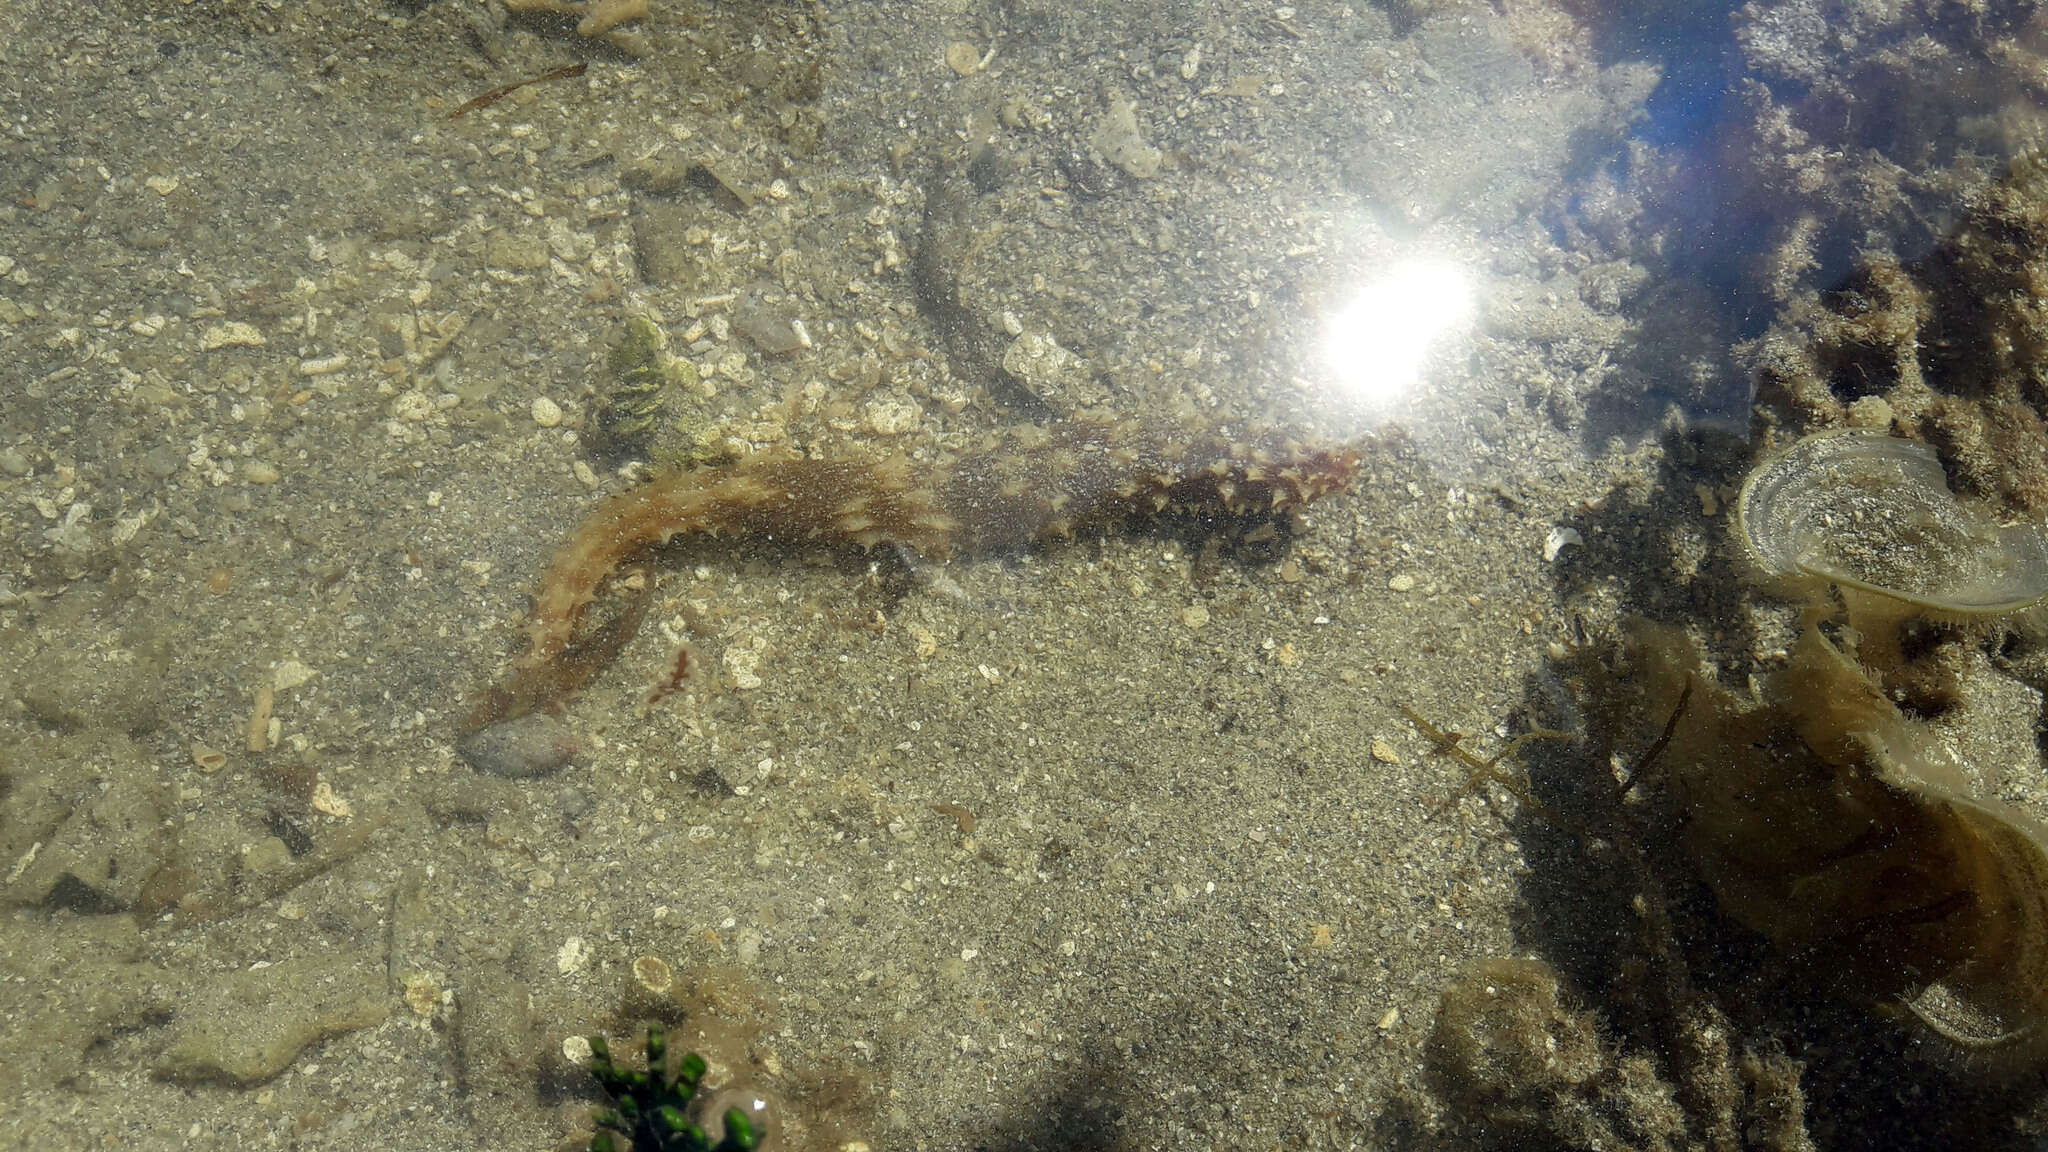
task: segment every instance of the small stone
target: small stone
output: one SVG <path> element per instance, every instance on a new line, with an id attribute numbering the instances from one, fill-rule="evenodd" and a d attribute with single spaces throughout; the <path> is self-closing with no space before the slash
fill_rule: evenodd
<path id="1" fill-rule="evenodd" d="M 785 355 L 807 347 L 807 342 L 797 328 L 794 312 L 786 306 L 750 304 L 740 308 L 734 316 L 733 325 L 765 355 Z"/>
<path id="2" fill-rule="evenodd" d="M 1002 362 L 1004 370 L 1025 383 L 1031 391 L 1043 397 L 1067 397 L 1077 401 L 1088 399 L 1094 375 L 1088 361 L 1060 345 L 1049 335 L 1031 332 L 1012 341 L 1005 350 Z"/>
<path id="3" fill-rule="evenodd" d="M 1210 619 L 1210 615 L 1205 605 L 1197 602 L 1182 609 L 1179 614 L 1180 622 L 1186 627 L 1192 630 L 1197 630 L 1206 626 Z"/>
<path id="4" fill-rule="evenodd" d="M 275 690 L 286 691 L 300 687 L 314 679 L 318 674 L 316 670 L 296 659 L 289 659 L 279 663 L 272 671 L 272 683 Z"/>
<path id="5" fill-rule="evenodd" d="M 559 426 L 562 422 L 564 414 L 560 406 L 548 396 L 539 396 L 534 399 L 531 406 L 531 414 L 535 423 L 542 428 L 553 428 Z"/>
<path id="6" fill-rule="evenodd" d="M 216 1080 L 242 1084 L 257 1084 L 285 1070 L 305 1046 L 322 1039 L 380 1023 L 389 1013 L 383 964 L 373 956 L 342 953 L 295 958 L 227 976 L 179 1007 L 167 1052 L 157 1066 L 158 1075 L 180 1080 Z"/>
<path id="7" fill-rule="evenodd" d="M 727 682 L 734 688 L 740 690 L 752 690 L 761 687 L 764 682 L 758 672 L 760 663 L 766 652 L 766 640 L 759 636 L 751 636 L 746 642 L 729 645 L 722 654 L 721 659 L 725 666 Z"/>
<path id="8" fill-rule="evenodd" d="M 922 411 L 914 400 L 907 396 L 885 395 L 876 398 L 866 406 L 863 413 L 866 424 L 877 435 L 892 436 L 911 431 L 919 426 Z"/>
<path id="9" fill-rule="evenodd" d="M 500 777 L 517 779 L 543 776 L 559 770 L 570 762 L 579 750 L 577 742 L 567 728 L 548 715 L 535 713 L 491 725 L 462 739 L 457 746 L 458 754 L 477 771 Z"/>
<path id="10" fill-rule="evenodd" d="M 544 238 L 512 235 L 500 231 L 485 242 L 484 262 L 490 267 L 512 272 L 545 270 L 549 265 L 550 251 Z"/>
<path id="11" fill-rule="evenodd" d="M 1547 535 L 1543 550 L 1543 555 L 1546 562 L 1554 562 L 1567 547 L 1583 546 L 1583 538 L 1577 530 L 1566 527 L 1553 527 Z"/>
<path id="12" fill-rule="evenodd" d="M 650 14 L 648 0 L 592 0 L 576 28 L 580 36 L 591 37 L 601 35 L 624 23 L 645 18 Z"/>
<path id="13" fill-rule="evenodd" d="M 687 178 L 690 185 L 708 193 L 714 203 L 724 210 L 739 214 L 751 209 L 755 197 L 719 167 L 708 163 L 701 163 L 690 166 Z"/>
<path id="14" fill-rule="evenodd" d="M 562 975 L 570 975 L 581 971 L 587 963 L 590 955 L 588 945 L 582 937 L 573 935 L 566 938 L 558 950 L 556 961 L 558 973 Z"/>
<path id="15" fill-rule="evenodd" d="M 1720 509 L 1720 499 L 1712 486 L 1704 484 L 1695 484 L 1694 489 L 1696 497 L 1700 504 L 1703 517 L 1711 518 L 1717 516 Z"/>
<path id="16" fill-rule="evenodd" d="M 982 54 L 972 42 L 956 41 L 948 45 L 945 54 L 946 65 L 960 77 L 970 76 L 980 71 Z"/>
<path id="17" fill-rule="evenodd" d="M 338 819 L 345 819 L 352 815 L 352 805 L 335 791 L 329 782 L 322 780 L 315 784 L 309 802 L 315 810 Z"/>
<path id="18" fill-rule="evenodd" d="M 243 466 L 242 473 L 245 479 L 252 484 L 265 485 L 276 484 L 282 477 L 276 466 L 266 461 L 252 459 Z"/>
<path id="19" fill-rule="evenodd" d="M 1393 591 L 1403 593 L 1413 590 L 1417 585 L 1417 579 L 1411 575 L 1403 573 L 1395 575 L 1388 582 L 1388 588 Z"/>
<path id="20" fill-rule="evenodd" d="M 1162 152 L 1145 141 L 1137 121 L 1135 107 L 1127 100 L 1120 97 L 1111 101 L 1091 140 L 1091 144 L 1108 162 L 1132 177 L 1146 179 L 1156 176 L 1160 170 L 1163 158 Z"/>
<path id="21" fill-rule="evenodd" d="M 240 855 L 239 862 L 240 879 L 243 883 L 280 873 L 291 866 L 292 858 L 289 847 L 280 837 L 268 836 L 246 846 Z"/>
<path id="22" fill-rule="evenodd" d="M 439 1012 L 441 999 L 441 989 L 438 981 L 430 974 L 423 972 L 411 972 L 403 978 L 403 998 L 414 1014 L 422 1019 L 431 1019 Z"/>
<path id="23" fill-rule="evenodd" d="M 588 814 L 594 806 L 594 801 L 588 793 L 580 789 L 572 787 L 565 787 L 558 791 L 556 798 L 557 809 L 565 820 L 576 821 Z"/>
<path id="24" fill-rule="evenodd" d="M 230 347 L 260 347 L 267 344 L 267 340 L 259 330 L 245 322 L 236 321 L 208 327 L 202 335 L 202 348 L 209 351 Z"/>
<path id="25" fill-rule="evenodd" d="M 1391 745 L 1382 738 L 1374 738 L 1370 746 L 1370 754 L 1376 760 L 1384 764 L 1397 765 L 1402 763 L 1401 757 Z"/>

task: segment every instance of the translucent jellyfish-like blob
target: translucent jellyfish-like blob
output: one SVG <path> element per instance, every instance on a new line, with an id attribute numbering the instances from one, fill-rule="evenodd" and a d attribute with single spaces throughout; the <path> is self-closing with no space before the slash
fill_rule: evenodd
<path id="1" fill-rule="evenodd" d="M 1866 669 L 1815 627 L 1804 630 L 1783 669 L 1760 678 L 1755 695 L 1733 693 L 1705 673 L 1699 648 L 1679 630 L 1640 625 L 1632 649 L 1651 717 L 1670 717 L 1662 759 L 1687 804 L 1682 841 L 1724 914 L 1824 972 L 1843 994 L 1906 1017 L 1942 1043 L 1931 1050 L 1967 1058 L 1985 1071 L 2037 1070 L 2048 1064 L 2048 841 L 2037 822 L 2001 801 L 1985 784 L 1997 778 L 1996 767 L 1961 763 L 1935 729 L 1904 714 Z"/>
<path id="2" fill-rule="evenodd" d="M 1863 430 L 1837 430 L 1810 435 L 1757 467 L 1745 482 L 1738 504 L 1738 532 L 1754 563 L 1777 590 L 1796 598 L 1815 598 L 1831 586 L 1841 590 L 1853 625 L 1866 639 L 1866 660 L 1895 646 L 1897 624 L 1910 616 L 1960 622 L 1995 618 L 2020 610 L 2048 596 L 2048 539 L 2032 525 L 2002 525 L 1954 498 L 1937 454 L 1923 443 Z"/>

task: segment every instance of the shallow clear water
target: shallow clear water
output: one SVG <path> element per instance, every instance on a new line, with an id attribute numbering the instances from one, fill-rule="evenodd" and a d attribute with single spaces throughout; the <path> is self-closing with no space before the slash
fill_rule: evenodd
<path id="1" fill-rule="evenodd" d="M 651 2 L 647 14 L 463 2 L 45 3 L 0 9 L 0 892 L 0 1142 L 29 1147 L 583 1147 L 595 1094 L 575 1039 L 661 1019 L 726 1082 L 776 1097 L 790 1146 L 887 1148 L 2024 1145 L 2040 1113 L 2021 1060 L 1964 1053 L 1866 1006 L 1878 993 L 1727 921 L 1681 839 L 1688 797 L 1649 778 L 1622 791 L 1665 718 L 1586 679 L 1639 616 L 1689 629 L 1731 691 L 1783 665 L 1800 616 L 1754 584 L 1730 530 L 1735 493 L 1762 450 L 1827 426 L 1880 427 L 1936 445 L 1957 489 L 2003 523 L 2037 523 L 2048 496 L 2041 374 L 2040 18 L 2026 5 L 1463 3 Z M 2039 630 L 2024 623 L 1913 634 L 1887 690 L 1964 761 L 2001 766 L 1986 798 L 2041 818 Z M 551 559 L 617 494 L 660 491 L 675 541 L 589 561 L 592 609 L 549 598 Z M 1458 1011 L 1492 978 L 1514 991 L 1499 1046 L 1456 1047 Z M 1477 773 L 1429 735 L 1455 731 L 1476 761 L 1538 726 L 1574 733 Z M 489 686 L 546 669 L 509 709 Z M 659 337 L 615 357 L 644 319 Z M 1566 1055 L 1515 1063 L 1518 1042 Z"/>

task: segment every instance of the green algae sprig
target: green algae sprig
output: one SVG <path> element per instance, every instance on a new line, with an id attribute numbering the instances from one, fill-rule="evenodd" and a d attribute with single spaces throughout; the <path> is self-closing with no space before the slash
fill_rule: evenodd
<path id="1" fill-rule="evenodd" d="M 626 1135 L 634 1152 L 756 1152 L 766 1146 L 756 1118 L 740 1107 L 728 1107 L 711 1116 L 693 1119 L 693 1106 L 708 1064 L 698 1053 L 687 1054 L 673 1070 L 669 1066 L 665 1030 L 658 1024 L 648 1025 L 645 1070 L 636 1070 L 614 1060 L 603 1037 L 588 1038 L 593 1056 L 588 1071 L 616 1104 L 595 1117 L 598 1129 L 590 1144 L 591 1152 L 617 1152 L 616 1135 Z"/>
<path id="2" fill-rule="evenodd" d="M 1896 647 L 1898 623 L 1913 617 L 1960 624 L 1997 619 L 2048 598 L 2048 539 L 2037 526 L 2003 524 L 1954 497 L 1937 454 L 1924 443 L 1866 430 L 1849 429 L 1814 433 L 1756 467 L 1745 481 L 1738 503 L 1738 534 L 1750 558 L 1770 586 L 1791 598 L 1817 600 L 1831 587 L 1840 590 L 1853 627 L 1865 638 L 1864 659 L 1881 666 Z"/>

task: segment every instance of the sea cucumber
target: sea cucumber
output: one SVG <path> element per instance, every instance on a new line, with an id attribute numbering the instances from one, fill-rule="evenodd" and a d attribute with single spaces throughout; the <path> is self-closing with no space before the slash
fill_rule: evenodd
<path id="1" fill-rule="evenodd" d="M 594 637 L 578 637 L 579 623 L 604 580 L 622 564 L 678 536 L 701 535 L 831 547 L 895 545 L 923 558 L 1001 554 L 1035 542 L 1169 514 L 1203 517 L 1243 526 L 1248 520 L 1291 517 L 1301 506 L 1350 484 L 1359 460 L 1352 448 L 1314 445 L 1295 432 L 1267 431 L 1236 438 L 1171 433 L 1141 422 L 1079 419 L 1009 430 L 974 451 L 925 463 L 900 456 L 814 458 L 787 451 L 761 452 L 732 464 L 677 471 L 605 500 L 553 556 L 530 619 L 528 651 L 479 699 L 463 728 L 467 732 L 556 705 L 602 669 L 630 637 L 644 602 Z"/>

